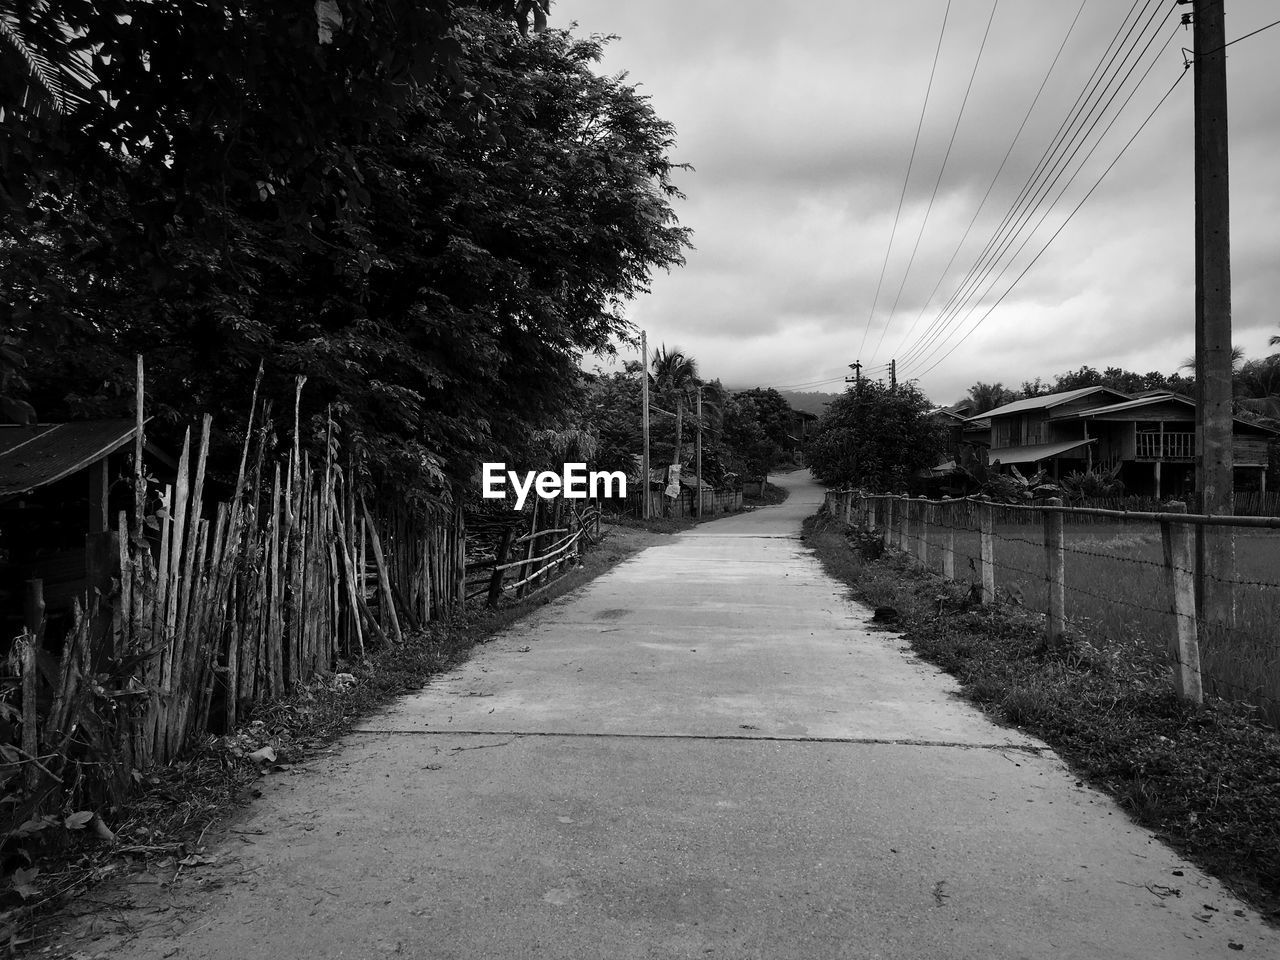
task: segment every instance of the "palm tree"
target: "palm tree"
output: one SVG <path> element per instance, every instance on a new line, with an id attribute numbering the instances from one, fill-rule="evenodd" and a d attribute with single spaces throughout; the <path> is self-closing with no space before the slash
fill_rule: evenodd
<path id="1" fill-rule="evenodd" d="M 1243 347 L 1237 345 L 1232 347 L 1231 360 L 1232 369 L 1234 373 L 1239 370 L 1244 361 L 1245 356 L 1245 352 Z M 1184 359 L 1181 365 L 1181 369 L 1186 369 L 1193 372 L 1196 370 L 1196 358 L 1194 355 Z M 1273 338 L 1273 342 L 1280 342 L 1280 338 Z"/>
<path id="2" fill-rule="evenodd" d="M 664 344 L 656 351 L 652 364 L 652 381 L 656 394 L 675 406 L 676 424 L 673 463 L 680 464 L 684 412 L 685 406 L 695 394 L 701 383 L 696 360 L 677 347 L 669 350 Z"/>
<path id="3" fill-rule="evenodd" d="M 34 119 L 49 113 L 66 114 L 87 102 L 88 92 L 95 80 L 87 58 L 75 42 L 75 32 L 58 14 L 52 4 L 34 4 L 27 0 L 0 0 L 0 90 L 6 91 L 0 108 L 19 111 Z"/>
<path id="4" fill-rule="evenodd" d="M 1015 400 L 1015 395 L 1000 383 L 989 384 L 979 381 L 969 388 L 968 394 L 974 405 L 973 415 L 977 416 Z"/>

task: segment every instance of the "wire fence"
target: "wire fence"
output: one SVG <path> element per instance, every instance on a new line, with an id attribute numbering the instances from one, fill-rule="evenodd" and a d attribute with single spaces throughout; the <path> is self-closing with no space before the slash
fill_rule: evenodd
<path id="1" fill-rule="evenodd" d="M 1004 602 L 1023 606 L 1045 617 L 1045 642 L 1054 647 L 1071 640 L 1087 642 L 1102 656 L 1137 669 L 1168 670 L 1181 696 L 1199 703 L 1204 694 L 1253 704 L 1273 723 L 1280 726 L 1280 521 L 1273 517 L 1220 517 L 1185 513 L 1185 504 L 1165 504 L 1162 511 L 1147 512 L 1068 507 L 1055 500 L 1034 504 L 997 504 L 982 499 L 934 500 L 840 490 L 827 493 L 828 511 L 948 579 L 971 584 L 972 593 L 985 603 Z"/>

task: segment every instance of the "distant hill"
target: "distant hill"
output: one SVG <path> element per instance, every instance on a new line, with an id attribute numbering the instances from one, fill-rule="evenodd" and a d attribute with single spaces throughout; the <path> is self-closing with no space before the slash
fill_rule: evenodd
<path id="1" fill-rule="evenodd" d="M 784 390 L 778 390 L 793 410 L 806 412 L 820 416 L 825 412 L 825 405 L 836 398 L 839 394 L 819 392 L 800 392 Z"/>

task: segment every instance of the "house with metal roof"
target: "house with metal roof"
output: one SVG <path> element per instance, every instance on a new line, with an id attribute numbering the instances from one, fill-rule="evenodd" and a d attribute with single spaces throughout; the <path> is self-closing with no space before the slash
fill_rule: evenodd
<path id="1" fill-rule="evenodd" d="M 91 571 L 109 564 L 114 543 L 111 538 L 117 510 L 132 508 L 132 489 L 111 482 L 125 470 L 125 459 L 137 433 L 133 419 L 32 425 L 0 425 L 0 619 L 11 637 L 32 614 L 31 605 L 45 606 L 51 616 L 65 614 L 96 578 Z M 97 585 L 109 588 L 109 581 Z"/>
<path id="2" fill-rule="evenodd" d="M 1195 402 L 1172 392 L 1156 392 L 1136 397 L 1105 387 L 1090 387 L 1015 401 L 982 414 L 990 423 L 989 463 L 1033 471 L 1043 469 L 1056 479 L 1074 471 L 1115 468 L 1129 493 L 1161 496 L 1190 494 L 1194 489 L 1195 435 Z M 1233 435 L 1237 484 L 1250 482 L 1265 492 L 1269 447 L 1280 431 L 1236 417 Z"/>

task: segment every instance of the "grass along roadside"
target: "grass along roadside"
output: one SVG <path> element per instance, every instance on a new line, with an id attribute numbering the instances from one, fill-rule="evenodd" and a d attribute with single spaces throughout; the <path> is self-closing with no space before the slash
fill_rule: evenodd
<path id="1" fill-rule="evenodd" d="M 805 537 L 830 574 L 848 585 L 855 600 L 897 611 L 898 628 L 917 654 L 958 678 L 964 694 L 998 722 L 1018 727 L 1048 743 L 1081 778 L 1112 795 L 1135 819 L 1224 882 L 1273 922 L 1280 922 L 1280 733 L 1261 720 L 1252 706 L 1209 698 L 1201 709 L 1182 703 L 1173 694 L 1167 667 L 1146 643 L 1113 641 L 1101 649 L 1080 638 L 1054 652 L 1042 644 L 1043 619 L 1021 607 L 1001 603 L 985 608 L 972 602 L 968 585 L 946 581 L 893 551 L 878 552 L 878 543 L 823 512 L 805 522 Z"/>
<path id="2" fill-rule="evenodd" d="M 582 563 L 522 601 L 506 601 L 497 608 L 474 607 L 450 621 L 437 622 L 359 663 L 341 663 L 333 674 L 296 690 L 292 695 L 263 706 L 232 735 L 208 739 L 201 747 L 173 764 L 142 774 L 138 792 L 124 809 L 102 812 L 102 819 L 114 834 L 115 842 L 104 842 L 86 828 L 73 831 L 54 826 L 24 846 L 6 845 L 6 859 L 31 872 L 25 902 L 12 892 L 0 907 L 0 952 L 35 951 L 58 920 L 99 914 L 98 904 L 78 914 L 77 897 L 99 884 L 143 871 L 172 878 L 184 868 L 201 864 L 212 841 L 233 814 L 260 794 L 254 783 L 326 749 L 359 722 L 399 696 L 422 689 L 431 679 L 467 659 L 476 645 L 559 596 L 578 588 L 642 549 L 663 541 L 669 532 L 604 523 L 602 541 L 582 555 Z"/>

